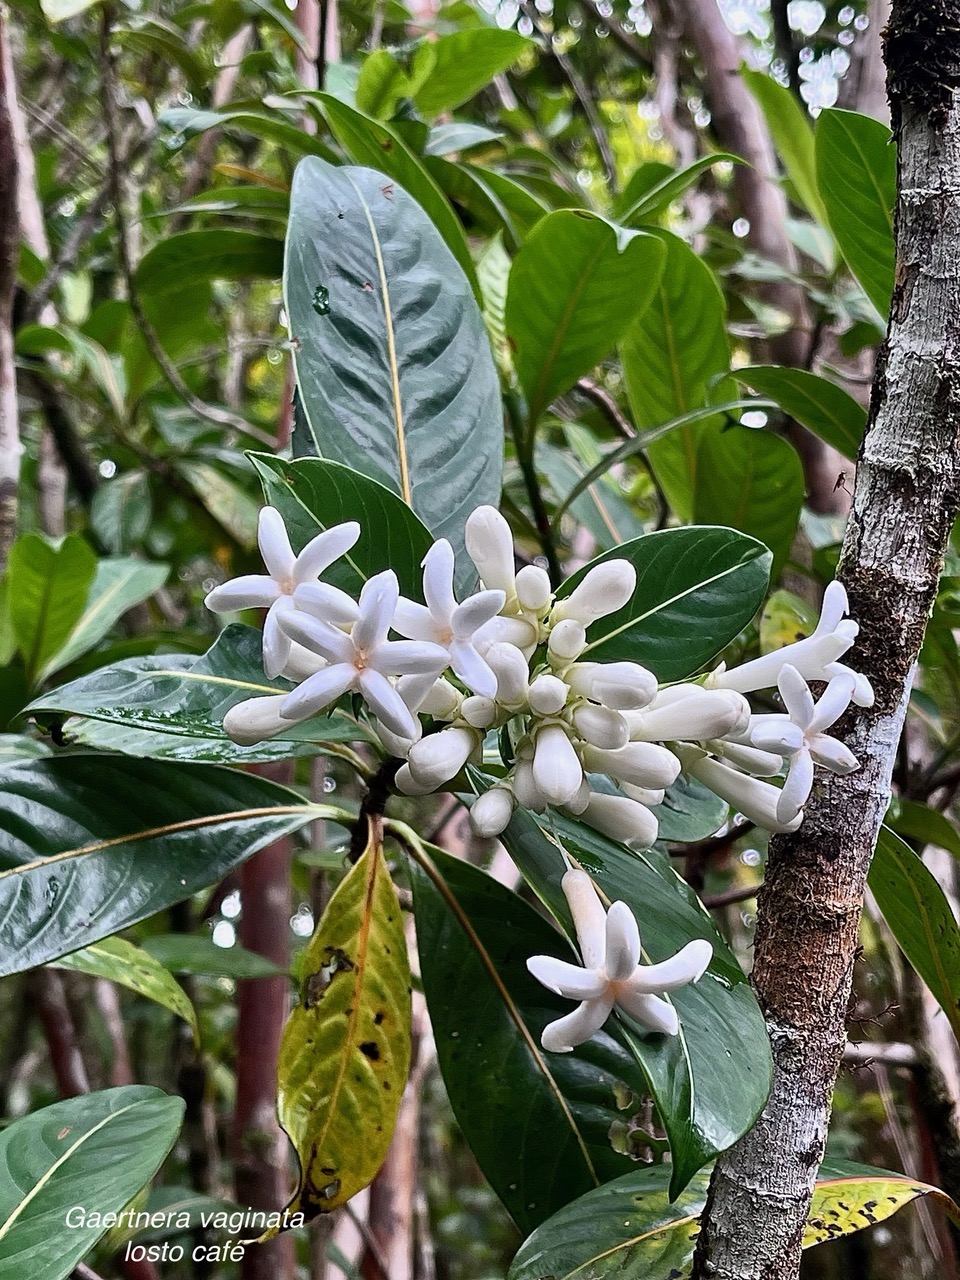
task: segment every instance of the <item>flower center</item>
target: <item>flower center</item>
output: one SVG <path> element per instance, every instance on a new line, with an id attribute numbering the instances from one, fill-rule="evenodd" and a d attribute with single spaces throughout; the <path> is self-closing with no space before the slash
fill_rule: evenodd
<path id="1" fill-rule="evenodd" d="M 282 593 L 286 595 L 292 595 L 297 584 L 292 575 L 288 575 L 278 580 L 278 585 Z"/>

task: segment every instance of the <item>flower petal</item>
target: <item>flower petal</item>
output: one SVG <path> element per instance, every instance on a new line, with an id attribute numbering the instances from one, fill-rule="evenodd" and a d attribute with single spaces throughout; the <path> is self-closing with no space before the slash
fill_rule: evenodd
<path id="1" fill-rule="evenodd" d="M 368 667 L 358 673 L 357 684 L 365 700 L 377 716 L 389 730 L 405 738 L 417 738 L 417 724 L 400 695 L 382 673 Z"/>
<path id="2" fill-rule="evenodd" d="M 474 693 L 487 698 L 494 698 L 498 690 L 497 677 L 487 663 L 477 652 L 469 642 L 454 640 L 449 647 L 449 662 L 454 672 Z"/>
<path id="3" fill-rule="evenodd" d="M 780 694 L 791 720 L 805 730 L 809 727 L 815 713 L 815 705 L 813 696 L 804 678 L 795 667 L 787 663 L 783 667 L 778 676 L 777 684 Z"/>
<path id="4" fill-rule="evenodd" d="M 290 638 L 333 663 L 353 663 L 356 655 L 355 648 L 350 636 L 327 623 L 317 619 L 302 611 L 295 609 L 281 614 L 281 627 Z"/>
<path id="5" fill-rule="evenodd" d="M 258 523 L 258 543 L 263 560 L 270 574 L 277 579 L 287 578 L 294 572 L 295 558 L 281 513 L 276 509 L 268 506 L 261 510 Z"/>
<path id="6" fill-rule="evenodd" d="M 297 583 L 304 583 L 314 580 L 355 545 L 360 536 L 361 528 L 357 522 L 349 521 L 333 527 L 322 532 L 309 541 L 296 558 L 292 572 L 294 578 Z"/>
<path id="7" fill-rule="evenodd" d="M 610 979 L 620 981 L 628 979 L 637 967 L 640 956 L 640 935 L 636 918 L 626 903 L 619 901 L 611 905 L 606 917 L 606 940 L 604 967 Z"/>
<path id="8" fill-rule="evenodd" d="M 360 617 L 353 630 L 353 637 L 356 647 L 364 652 L 371 653 L 385 641 L 393 619 L 399 597 L 399 584 L 395 573 L 391 570 L 386 570 L 367 580 L 362 589 L 359 602 Z"/>
<path id="9" fill-rule="evenodd" d="M 588 969 L 548 956 L 534 956 L 527 960 L 527 969 L 539 982 L 553 992 L 566 998 L 579 1000 L 594 999 L 604 994 L 608 985 L 606 975 L 600 969 Z"/>
<path id="10" fill-rule="evenodd" d="M 753 717 L 751 722 L 750 737 L 751 743 L 760 750 L 785 755 L 789 755 L 800 749 L 804 743 L 804 734 L 802 728 L 785 715 L 775 714 Z"/>
<path id="11" fill-rule="evenodd" d="M 272 679 L 280 675 L 289 659 L 291 650 L 291 638 L 281 629 L 281 618 L 295 610 L 291 597 L 282 594 L 271 606 L 264 621 L 262 639 L 263 664 L 266 675 Z"/>
<path id="12" fill-rule="evenodd" d="M 859 768 L 860 762 L 853 752 L 842 742 L 825 734 L 818 734 L 810 742 L 810 752 L 815 762 L 837 774 L 847 774 Z"/>
<path id="13" fill-rule="evenodd" d="M 818 733 L 832 726 L 848 709 L 856 690 L 856 675 L 852 671 L 833 676 L 817 703 L 814 715 L 808 728 L 811 733 Z"/>
<path id="14" fill-rule="evenodd" d="M 843 584 L 836 580 L 832 580 L 827 586 L 824 592 L 820 616 L 814 634 L 819 635 L 828 634 L 834 632 L 842 620 L 849 612 L 849 606 L 847 594 Z"/>
<path id="15" fill-rule="evenodd" d="M 713 946 L 706 940 L 696 939 L 685 946 L 673 956 L 664 961 L 651 965 L 639 965 L 621 989 L 627 989 L 637 995 L 669 991 L 697 981 L 709 966 L 713 953 Z M 622 1000 L 618 994 L 618 1003 Z"/>
<path id="16" fill-rule="evenodd" d="M 454 609 L 449 623 L 455 639 L 467 639 L 499 613 L 505 602 L 505 592 L 498 590 L 489 590 L 476 593 Z"/>
<path id="17" fill-rule="evenodd" d="M 474 563 L 486 588 L 491 589 L 501 589 L 509 596 L 515 592 L 515 563 L 513 537 L 506 520 L 496 508 L 486 505 L 475 509 L 467 519 L 465 529 L 465 542 L 467 551 Z"/>
<path id="18" fill-rule="evenodd" d="M 441 630 L 429 609 L 425 606 L 400 596 L 393 617 L 393 629 L 399 634 L 412 640 L 435 642 Z"/>
<path id="19" fill-rule="evenodd" d="M 631 1018 L 649 1030 L 658 1033 L 668 1035 L 676 1035 L 679 1030 L 679 1019 L 675 1008 L 668 1002 L 652 994 L 636 994 L 625 990 L 617 999 L 617 1005 Z"/>
<path id="20" fill-rule="evenodd" d="M 777 801 L 776 815 L 779 822 L 788 823 L 794 820 L 800 813 L 812 789 L 814 770 L 813 759 L 808 749 L 802 749 L 793 756 L 785 784 Z"/>
<path id="21" fill-rule="evenodd" d="M 297 586 L 293 594 L 293 599 L 296 606 L 315 617 L 336 626 L 351 626 L 359 616 L 358 604 L 347 593 L 329 584 L 317 581 L 304 583 Z"/>
<path id="22" fill-rule="evenodd" d="M 388 641 L 381 643 L 367 659 L 367 666 L 386 675 L 425 675 L 431 672 L 436 678 L 448 665 L 448 652 L 440 646 L 429 642 L 416 640 L 398 641 Z"/>
<path id="23" fill-rule="evenodd" d="M 547 1025 L 542 1033 L 541 1042 L 543 1048 L 550 1052 L 570 1052 L 575 1047 L 593 1037 L 602 1027 L 609 1017 L 613 1007 L 612 998 L 599 998 L 585 1001 L 573 1012 Z"/>
<path id="24" fill-rule="evenodd" d="M 445 539 L 440 539 L 433 544 L 422 561 L 424 596 L 431 614 L 441 625 L 449 626 L 457 605 L 453 585 L 455 558 L 451 544 Z"/>
<path id="25" fill-rule="evenodd" d="M 285 697 L 280 709 L 281 715 L 288 720 L 299 721 L 316 714 L 341 697 L 354 683 L 356 671 L 352 664 L 333 664 L 310 677 Z"/>
<path id="26" fill-rule="evenodd" d="M 264 575 L 244 575 L 219 585 L 209 592 L 204 601 L 206 607 L 216 613 L 223 613 L 258 607 L 269 607 L 281 594 L 279 587 L 272 577 Z"/>
<path id="27" fill-rule="evenodd" d="M 561 885 L 572 916 L 577 935 L 581 957 L 586 968 L 595 968 L 603 965 L 606 941 L 606 917 L 604 909 L 591 879 L 587 873 L 581 870 L 569 870 L 564 874 Z"/>

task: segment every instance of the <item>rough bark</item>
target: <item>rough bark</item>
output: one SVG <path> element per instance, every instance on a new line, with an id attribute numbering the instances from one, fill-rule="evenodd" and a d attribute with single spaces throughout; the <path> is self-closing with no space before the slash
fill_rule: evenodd
<path id="1" fill-rule="evenodd" d="M 773 1092 L 755 1128 L 717 1163 L 694 1266 L 696 1280 L 797 1280 L 801 1240 L 818 1166 L 822 1158 L 845 1028 L 867 871 L 890 794 L 891 774 L 918 654 L 936 591 L 958 499 L 960 413 L 960 168 L 960 0 L 895 0 L 885 48 L 894 128 L 900 144 L 896 227 L 897 271 L 890 324 L 877 366 L 869 423 L 859 458 L 855 492 L 838 572 L 862 628 L 852 661 L 871 678 L 878 696 L 873 709 L 850 711 L 836 729 L 862 761 L 860 770 L 843 778 L 828 775 L 814 790 L 799 833 L 774 839 L 758 911 L 754 985 L 767 1021 L 774 1057 Z"/>
<path id="2" fill-rule="evenodd" d="M 12 326 L 19 244 L 18 187 L 18 160 L 10 102 L 13 86 L 6 11 L 0 6 L 0 569 L 5 565 L 9 550 L 16 535 L 21 447 L 20 443 Z"/>

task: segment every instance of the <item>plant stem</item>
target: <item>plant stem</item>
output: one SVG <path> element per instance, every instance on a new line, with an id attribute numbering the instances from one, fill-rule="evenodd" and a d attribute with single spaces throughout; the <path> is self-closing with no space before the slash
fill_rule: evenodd
<path id="1" fill-rule="evenodd" d="M 552 585 L 556 588 L 560 583 L 562 575 L 554 539 L 554 533 L 536 472 L 534 457 L 536 431 L 534 422 L 525 422 L 518 398 L 514 393 L 508 393 L 505 398 L 506 415 L 518 462 L 530 503 L 539 540 L 546 560 Z"/>

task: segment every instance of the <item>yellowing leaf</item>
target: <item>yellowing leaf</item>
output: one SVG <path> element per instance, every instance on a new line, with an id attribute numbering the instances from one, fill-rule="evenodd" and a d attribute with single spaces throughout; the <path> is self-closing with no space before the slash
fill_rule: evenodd
<path id="1" fill-rule="evenodd" d="M 782 588 L 772 593 L 764 607 L 760 622 L 760 651 L 764 654 L 774 651 L 807 637 L 813 632 L 817 622 L 816 612 L 801 596 Z"/>
<path id="2" fill-rule="evenodd" d="M 895 1174 L 869 1167 L 828 1161 L 821 1168 L 803 1241 L 804 1248 L 878 1224 L 914 1200 L 929 1196 L 940 1202 L 955 1223 L 960 1223 L 960 1211 L 951 1198 L 934 1186 Z"/>
<path id="3" fill-rule="evenodd" d="M 302 1178 L 289 1210 L 311 1216 L 337 1208 L 370 1183 L 386 1156 L 410 1064 L 410 977 L 401 909 L 383 857 L 381 839 L 372 829 L 367 849 L 336 890 L 305 953 L 302 963 L 300 1001 L 286 1025 L 279 1061 L 278 1115 L 297 1150 Z"/>

